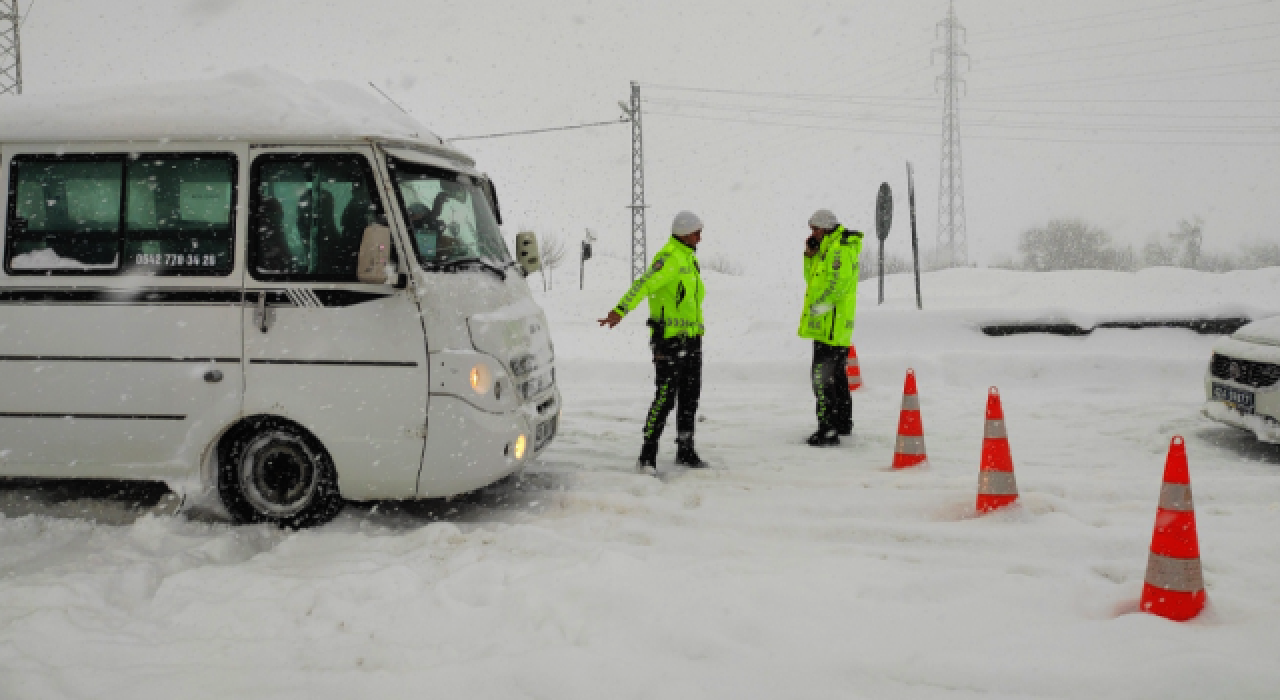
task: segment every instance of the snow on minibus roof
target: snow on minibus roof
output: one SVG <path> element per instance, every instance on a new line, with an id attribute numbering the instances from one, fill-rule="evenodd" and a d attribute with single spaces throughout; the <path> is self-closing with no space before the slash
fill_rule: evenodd
<path id="1" fill-rule="evenodd" d="M 384 139 L 430 147 L 434 151 L 448 151 L 466 159 L 409 116 L 367 89 L 339 81 L 306 82 L 270 68 L 234 72 L 213 79 L 126 86 L 61 93 L 28 94 L 0 99 L 0 142 L 44 142 L 289 139 L 313 141 Z"/>

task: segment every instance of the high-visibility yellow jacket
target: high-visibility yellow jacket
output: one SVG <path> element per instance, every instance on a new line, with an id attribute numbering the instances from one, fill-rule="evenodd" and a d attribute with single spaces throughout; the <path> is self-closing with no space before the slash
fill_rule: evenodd
<path id="1" fill-rule="evenodd" d="M 704 334 L 702 304 L 705 294 L 694 249 L 673 237 L 655 256 L 647 272 L 636 280 L 614 309 L 620 315 L 625 316 L 637 306 L 642 299 L 648 299 L 650 318 L 662 331 L 662 339 L 679 336 L 694 337 Z"/>
<path id="2" fill-rule="evenodd" d="M 804 269 L 807 285 L 804 308 L 798 332 L 799 337 L 815 340 L 829 345 L 844 347 L 851 345 L 855 317 L 859 262 L 863 239 L 861 232 L 847 230 L 842 226 L 824 237 L 817 254 L 804 258 Z"/>

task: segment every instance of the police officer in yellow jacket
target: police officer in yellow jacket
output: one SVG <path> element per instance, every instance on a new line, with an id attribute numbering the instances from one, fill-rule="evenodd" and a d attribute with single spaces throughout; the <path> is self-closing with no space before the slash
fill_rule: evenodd
<path id="1" fill-rule="evenodd" d="M 643 444 L 636 468 L 647 473 L 655 473 L 659 440 L 671 410 L 676 407 L 677 439 L 676 464 L 692 468 L 708 467 L 694 449 L 694 431 L 701 386 L 703 321 L 702 304 L 705 292 L 696 255 L 696 248 L 701 239 L 703 224 L 696 214 L 684 210 L 676 216 L 672 226 L 672 238 L 655 256 L 647 272 L 638 278 L 607 317 L 598 321 L 603 326 L 614 327 L 644 299 L 648 300 L 651 334 L 650 342 L 656 373 L 656 392 L 643 429 Z"/>
<path id="2" fill-rule="evenodd" d="M 811 234 L 807 242 L 804 261 L 804 270 L 807 285 L 804 308 L 798 334 L 814 342 L 811 376 L 819 428 L 808 440 L 809 445 L 819 447 L 840 445 L 839 436 L 853 433 L 852 399 L 844 371 L 854 326 L 859 265 L 863 233 L 845 229 L 831 211 L 821 208 L 808 221 Z"/>

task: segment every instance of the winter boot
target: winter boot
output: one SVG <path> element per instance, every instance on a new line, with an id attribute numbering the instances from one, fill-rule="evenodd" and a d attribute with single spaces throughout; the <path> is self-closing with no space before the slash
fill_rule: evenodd
<path id="1" fill-rule="evenodd" d="M 690 468 L 704 468 L 709 466 L 696 452 L 694 448 L 694 442 L 692 437 L 680 438 L 676 439 L 677 451 L 675 462 L 678 465 Z"/>
<path id="2" fill-rule="evenodd" d="M 840 446 L 840 441 L 836 430 L 825 428 L 818 428 L 820 429 L 810 436 L 806 441 L 809 446 L 818 447 Z"/>
<path id="3" fill-rule="evenodd" d="M 656 441 L 652 442 L 646 442 L 642 445 L 642 449 L 636 465 L 638 472 L 646 474 L 656 474 L 656 460 L 659 444 Z"/>
<path id="4" fill-rule="evenodd" d="M 853 426 L 852 422 L 840 425 L 836 431 L 838 436 L 851 436 L 853 432 Z"/>

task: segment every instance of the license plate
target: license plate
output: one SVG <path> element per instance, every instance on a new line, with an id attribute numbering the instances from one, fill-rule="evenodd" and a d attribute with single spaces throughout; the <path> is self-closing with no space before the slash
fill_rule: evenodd
<path id="1" fill-rule="evenodd" d="M 535 447 L 539 448 L 554 436 L 557 428 L 557 417 L 538 425 L 535 430 Z"/>
<path id="2" fill-rule="evenodd" d="M 1255 396 L 1253 392 L 1243 390 L 1217 383 L 1212 383 L 1212 399 L 1224 402 L 1233 409 L 1245 415 L 1252 415 L 1255 411 Z"/>

